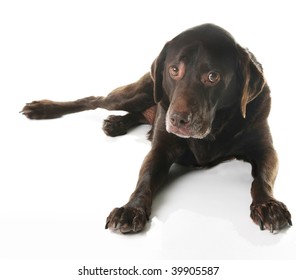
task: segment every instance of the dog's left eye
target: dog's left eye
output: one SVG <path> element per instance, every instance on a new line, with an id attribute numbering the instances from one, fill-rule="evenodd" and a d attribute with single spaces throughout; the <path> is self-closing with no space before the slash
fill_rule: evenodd
<path id="1" fill-rule="evenodd" d="M 202 81 L 204 85 L 209 86 L 213 86 L 217 84 L 220 81 L 220 77 L 221 78 L 219 73 L 215 71 L 211 71 L 207 73 L 204 73 L 201 77 L 201 81 Z"/>
<path id="2" fill-rule="evenodd" d="M 220 79 L 220 74 L 218 72 L 212 71 L 208 73 L 208 79 L 211 83 L 215 83 L 219 81 Z"/>

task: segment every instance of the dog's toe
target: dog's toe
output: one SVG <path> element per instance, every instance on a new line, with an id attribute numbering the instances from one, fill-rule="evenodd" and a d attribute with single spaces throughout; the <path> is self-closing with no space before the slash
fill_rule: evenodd
<path id="1" fill-rule="evenodd" d="M 119 231 L 122 233 L 140 232 L 144 228 L 147 221 L 147 216 L 145 212 L 142 208 L 130 207 L 122 207 L 120 208 L 115 208 L 110 214 L 107 219 L 105 227 L 107 230 L 108 228 L 115 231 Z"/>
<path id="2" fill-rule="evenodd" d="M 267 202 L 263 203 L 254 204 L 253 202 L 251 205 L 251 217 L 256 224 L 258 224 L 261 230 L 268 229 L 272 233 L 283 228 L 287 226 L 292 226 L 291 215 L 287 208 L 285 204 L 279 201 L 272 199 Z"/>
<path id="3" fill-rule="evenodd" d="M 42 100 L 38 101 L 34 101 L 30 103 L 27 103 L 24 107 L 20 112 L 28 118 L 31 119 L 47 119 L 58 118 L 62 116 L 62 115 L 59 109 L 59 106 L 53 102 L 49 100 Z"/>
<path id="4" fill-rule="evenodd" d="M 124 122 L 121 120 L 123 120 L 123 116 L 110 115 L 107 119 L 104 120 L 103 127 L 103 131 L 104 131 L 106 135 L 114 137 L 126 134 L 127 133 L 127 129 Z"/>

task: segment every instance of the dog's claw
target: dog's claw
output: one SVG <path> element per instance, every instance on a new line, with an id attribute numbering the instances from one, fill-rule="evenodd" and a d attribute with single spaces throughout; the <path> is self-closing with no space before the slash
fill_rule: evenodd
<path id="1" fill-rule="evenodd" d="M 270 200 L 264 203 L 255 204 L 251 204 L 251 217 L 256 224 L 258 224 L 261 230 L 268 229 L 272 233 L 281 229 L 287 226 L 292 226 L 291 215 L 288 210 L 285 204 L 281 202 L 274 199 L 270 199 Z"/>
<path id="2" fill-rule="evenodd" d="M 261 230 L 264 230 L 264 224 L 262 220 L 260 218 L 259 221 L 259 226 Z"/>
<path id="3" fill-rule="evenodd" d="M 142 231 L 147 221 L 147 218 L 146 213 L 142 208 L 138 208 L 134 207 L 125 206 L 120 208 L 115 208 L 110 214 L 107 219 L 107 222 L 105 227 L 106 229 L 108 228 L 112 230 L 118 231 L 122 233 L 137 232 Z"/>

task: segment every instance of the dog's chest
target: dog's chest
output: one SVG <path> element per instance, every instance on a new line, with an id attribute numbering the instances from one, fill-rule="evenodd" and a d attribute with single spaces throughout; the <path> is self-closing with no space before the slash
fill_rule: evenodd
<path id="1" fill-rule="evenodd" d="M 220 159 L 221 158 L 225 157 L 225 154 L 222 147 L 217 143 L 209 141 L 194 139 L 189 139 L 188 142 L 189 147 L 195 158 L 199 166 L 206 166 Z"/>

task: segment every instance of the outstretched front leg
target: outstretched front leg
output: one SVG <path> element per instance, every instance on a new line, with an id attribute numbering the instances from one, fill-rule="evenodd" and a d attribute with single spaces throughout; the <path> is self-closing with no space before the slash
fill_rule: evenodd
<path id="1" fill-rule="evenodd" d="M 121 231 L 121 233 L 138 232 L 144 229 L 145 225 L 148 220 L 151 213 L 152 199 L 155 192 L 163 183 L 167 175 L 172 162 L 168 160 L 168 154 L 159 147 L 155 147 L 149 152 L 144 161 L 141 168 L 136 189 L 131 196 L 128 203 L 121 207 L 113 209 L 107 219 L 105 228 L 108 229 Z"/>
<path id="2" fill-rule="evenodd" d="M 251 211 L 251 217 L 256 224 L 258 224 L 261 230 L 267 229 L 271 232 L 278 230 L 288 225 L 292 226 L 291 215 L 285 204 L 275 199 L 273 193 L 273 187 L 276 177 L 278 169 L 278 161 L 276 153 L 271 144 L 260 148 L 260 145 L 252 151 L 251 155 L 252 173 L 254 178 L 251 189 L 251 193 L 253 201 L 250 207 Z"/>
<path id="3" fill-rule="evenodd" d="M 163 128 L 159 129 L 156 125 L 154 141 L 152 143 L 152 148 L 146 157 L 141 168 L 137 185 L 127 204 L 122 207 L 114 209 L 107 218 L 105 229 L 117 230 L 122 233 L 139 232 L 143 229 L 150 216 L 153 196 L 158 189 L 163 185 L 171 166 L 184 151 L 184 142 L 182 146 L 183 139 L 177 137 L 172 134 L 168 134 Z M 164 124 L 164 119 L 161 120 Z"/>
<path id="4" fill-rule="evenodd" d="M 147 119 L 147 110 L 155 105 L 153 97 L 153 81 L 149 73 L 148 73 L 136 82 L 116 89 L 105 97 L 101 96 L 97 97 L 91 96 L 73 101 L 63 102 L 59 102 L 47 100 L 34 101 L 25 105 L 21 112 L 30 119 L 47 119 L 58 118 L 64 115 L 89 110 L 93 110 L 99 108 L 110 110 L 122 110 L 133 114 L 128 117 L 118 120 L 116 125 L 123 125 L 125 130 L 133 126 L 138 123 L 148 122 L 152 123 L 153 119 Z M 111 121 L 115 122 L 114 117 Z"/>

